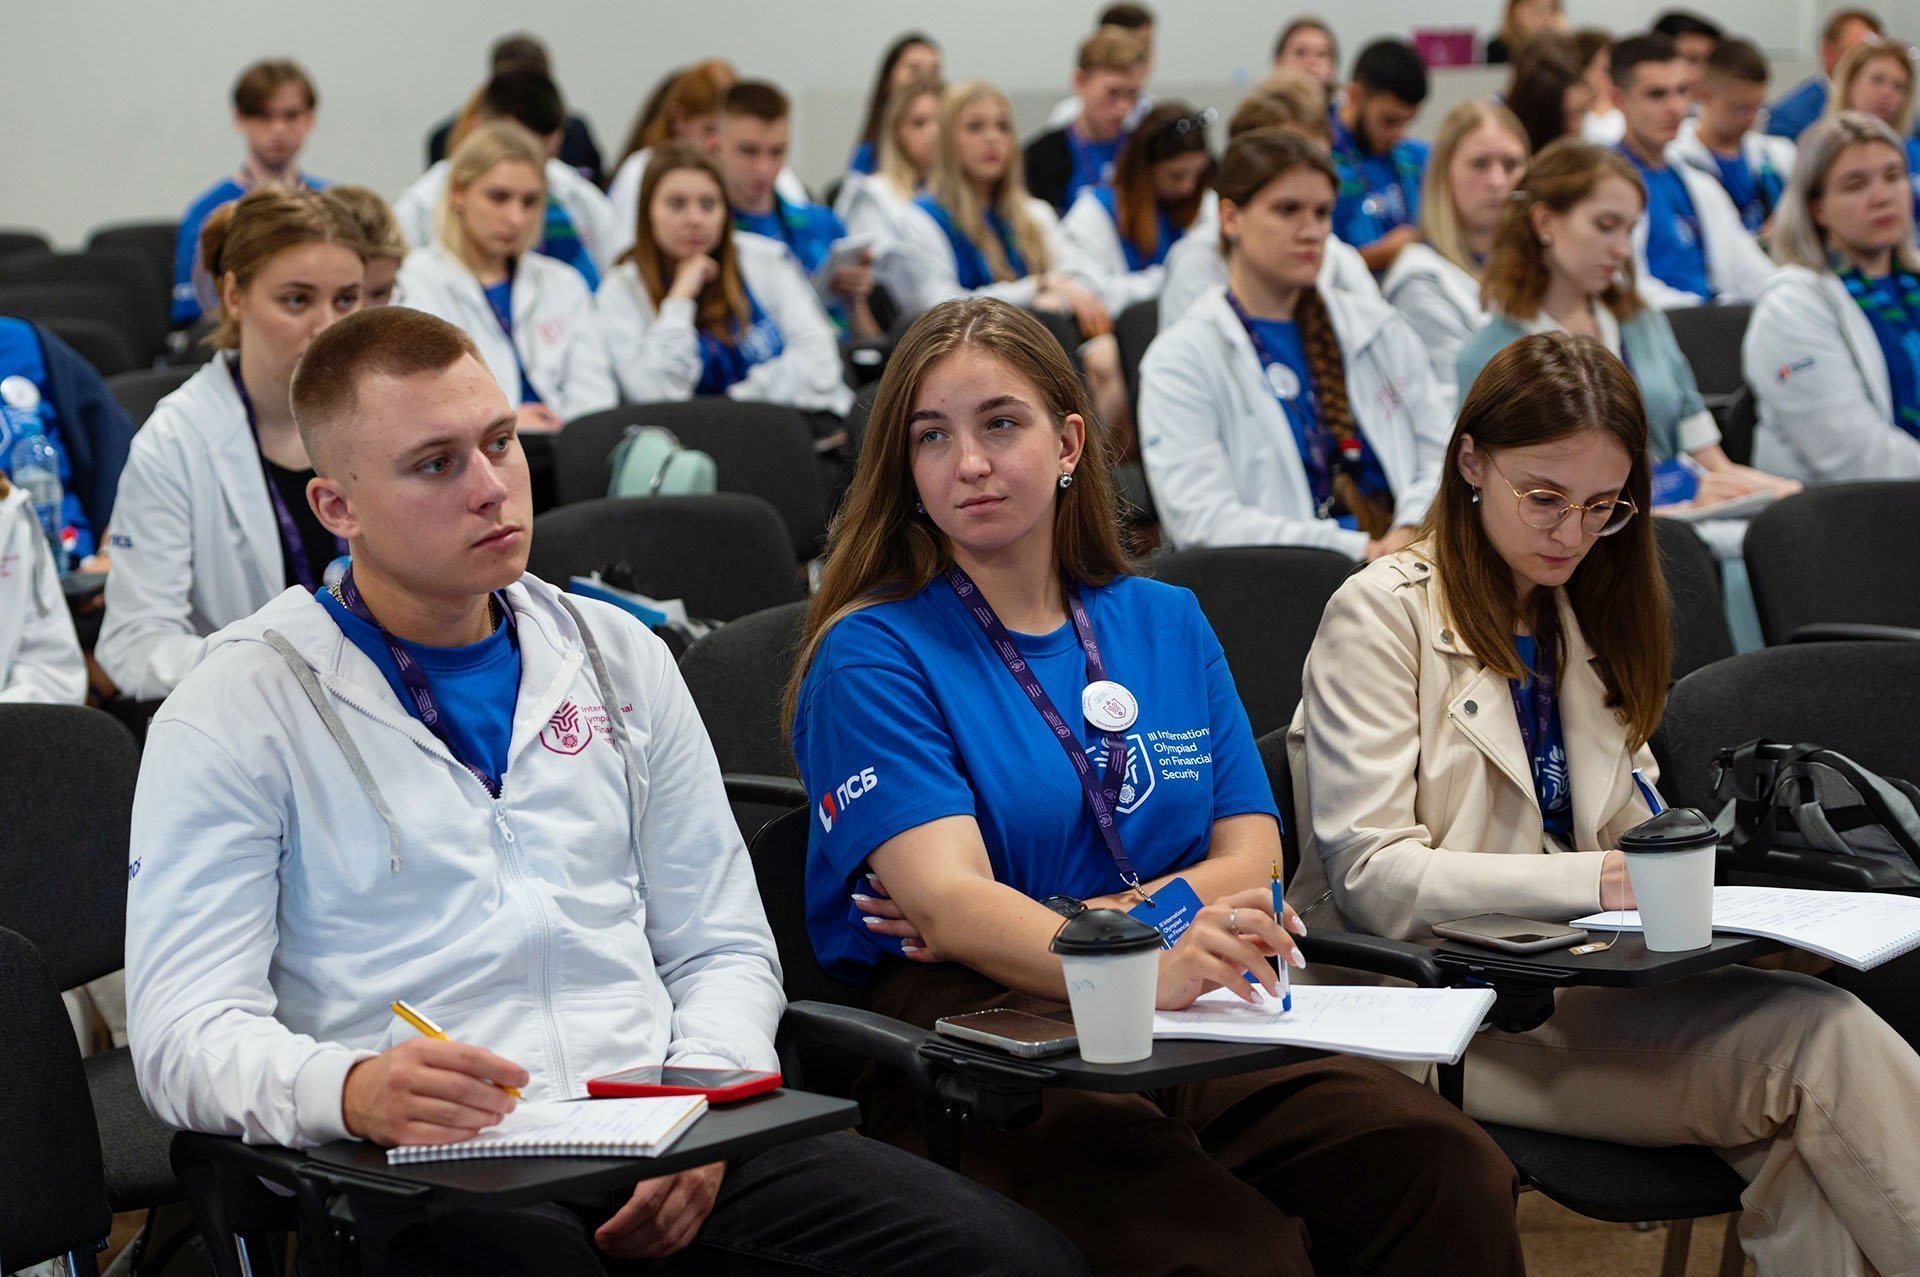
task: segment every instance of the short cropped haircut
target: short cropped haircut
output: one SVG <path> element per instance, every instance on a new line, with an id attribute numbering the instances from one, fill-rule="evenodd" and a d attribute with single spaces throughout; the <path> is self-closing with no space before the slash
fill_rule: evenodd
<path id="1" fill-rule="evenodd" d="M 1673 9 L 1664 12 L 1650 25 L 1650 30 L 1664 35 L 1676 41 L 1684 36 L 1703 36 L 1719 42 L 1726 37 L 1724 31 L 1719 25 L 1700 15 L 1686 10 Z"/>
<path id="2" fill-rule="evenodd" d="M 1756 45 L 1742 38 L 1730 38 L 1721 41 L 1705 62 L 1704 75 L 1715 80 L 1764 85 L 1769 79 L 1770 71 L 1766 58 Z"/>
<path id="3" fill-rule="evenodd" d="M 480 118 L 514 120 L 536 135 L 544 137 L 564 128 L 566 115 L 562 98 L 552 79 L 544 71 L 521 64 L 496 72 L 484 88 L 476 110 Z"/>
<path id="4" fill-rule="evenodd" d="M 1076 67 L 1084 74 L 1098 71 L 1127 72 L 1143 67 L 1148 59 L 1147 45 L 1134 32 L 1118 27 L 1101 27 L 1079 45 Z"/>
<path id="5" fill-rule="evenodd" d="M 776 123 L 789 118 L 791 107 L 787 95 L 771 82 L 760 80 L 745 80 L 734 84 L 725 90 L 720 100 L 719 115 L 752 118 L 768 123 Z"/>
<path id="6" fill-rule="evenodd" d="M 1417 106 L 1428 96 L 1428 78 L 1425 66 L 1412 46 L 1404 41 L 1383 37 L 1372 42 L 1362 49 L 1355 62 L 1352 80 L 1368 91 L 1385 93 L 1407 104 Z"/>
<path id="7" fill-rule="evenodd" d="M 551 75 L 550 53 L 544 43 L 530 33 L 518 32 L 501 37 L 490 47 L 489 64 L 494 72 L 516 67 L 532 68 Z"/>
<path id="8" fill-rule="evenodd" d="M 1627 37 L 1613 43 L 1610 56 L 1610 76 L 1615 86 L 1623 90 L 1631 88 L 1635 72 L 1642 64 L 1660 64 L 1675 61 L 1680 56 L 1672 38 L 1662 33 L 1651 32 Z"/>
<path id="9" fill-rule="evenodd" d="M 329 475 L 337 457 L 328 446 L 340 423 L 358 411 L 359 386 L 370 376 L 404 377 L 447 369 L 467 355 L 482 363 L 476 344 L 464 330 L 436 316 L 401 306 L 388 306 L 349 314 L 315 337 L 295 367 L 291 385 L 291 408 L 302 442 L 318 474 Z"/>
<path id="10" fill-rule="evenodd" d="M 1860 8 L 1844 8 L 1835 11 L 1827 20 L 1822 29 L 1821 37 L 1824 44 L 1832 44 L 1839 40 L 1848 25 L 1857 22 L 1867 25 L 1874 35 L 1884 38 L 1885 30 L 1882 20 L 1871 11 Z"/>
<path id="11" fill-rule="evenodd" d="M 289 84 L 297 85 L 303 90 L 308 111 L 317 108 L 317 91 L 310 77 L 298 63 L 287 59 L 267 59 L 252 64 L 243 71 L 234 84 L 231 97 L 235 113 L 243 117 L 259 117 L 265 115 L 271 98 L 280 89 Z"/>
<path id="12" fill-rule="evenodd" d="M 1132 3 L 1116 3 L 1106 6 L 1098 15 L 1096 27 L 1116 27 L 1137 32 L 1155 25 L 1155 14 L 1144 5 Z"/>

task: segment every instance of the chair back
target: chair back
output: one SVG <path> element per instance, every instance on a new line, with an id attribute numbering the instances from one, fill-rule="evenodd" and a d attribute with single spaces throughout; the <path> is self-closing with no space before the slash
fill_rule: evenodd
<path id="1" fill-rule="evenodd" d="M 1287 729 L 1280 728 L 1258 737 L 1257 745 L 1280 816 L 1284 881 L 1292 882 L 1300 860 L 1301 842 L 1286 742 Z"/>
<path id="2" fill-rule="evenodd" d="M 866 990 L 842 983 L 826 973 L 817 960 L 806 929 L 805 896 L 809 825 L 814 816 L 810 807 L 797 807 L 768 822 L 750 842 L 750 854 L 762 902 L 780 955 L 785 991 L 789 1001 L 813 1000 L 851 1006 L 865 1006 Z"/>
<path id="3" fill-rule="evenodd" d="M 754 611 L 802 598 L 802 586 L 779 515 L 764 500 L 732 492 L 690 496 L 591 500 L 559 507 L 535 517 L 528 570 L 563 590 L 571 577 L 622 564 L 631 570 L 636 588 L 654 599 L 684 599 L 691 617 L 730 621 Z"/>
<path id="4" fill-rule="evenodd" d="M 129 730 L 102 710 L 66 705 L 0 704 L 0 791 L 0 925 L 25 935 L 37 948 L 62 989 L 73 988 L 122 968 L 123 960 L 130 815 L 139 758 Z"/>
<path id="5" fill-rule="evenodd" d="M 1754 519 L 1745 536 L 1744 554 L 1763 633 L 1770 644 L 1786 643 L 1800 627 L 1828 621 L 1920 627 L 1920 534 L 1920 480 L 1823 484 L 1774 503 Z"/>
<path id="6" fill-rule="evenodd" d="M 1159 319 L 1159 302 L 1156 296 L 1129 305 L 1115 317 L 1113 330 L 1117 345 L 1125 385 L 1130 405 L 1137 415 L 1138 406 L 1140 365 L 1146 350 L 1157 334 Z"/>
<path id="7" fill-rule="evenodd" d="M 1741 352 L 1742 340 L 1753 310 L 1749 304 L 1690 307 L 1664 312 L 1677 342 L 1690 366 L 1702 395 L 1709 398 L 1730 396 L 1743 387 Z"/>
<path id="8" fill-rule="evenodd" d="M 107 387 L 138 429 L 145 424 L 160 400 L 177 389 L 200 370 L 198 366 L 172 366 L 126 372 L 107 378 Z"/>
<path id="9" fill-rule="evenodd" d="M 1719 564 L 1712 550 L 1689 524 L 1678 520 L 1659 518 L 1654 520 L 1656 540 L 1670 597 L 1670 637 L 1673 654 L 1672 678 L 1678 679 L 1703 666 L 1734 654 L 1735 648 L 1724 606 Z"/>
<path id="10" fill-rule="evenodd" d="M 0 286 L 36 285 L 94 287 L 113 290 L 123 301 L 116 317 L 87 312 L 81 316 L 115 322 L 124 330 L 141 363 L 149 363 L 164 350 L 169 318 L 169 273 L 158 275 L 145 257 L 130 248 L 104 248 L 96 252 L 43 254 L 32 252 L 0 260 Z"/>
<path id="11" fill-rule="evenodd" d="M 1298 547 L 1252 546 L 1179 550 L 1153 556 L 1139 564 L 1144 574 L 1192 590 L 1221 644 L 1256 736 L 1287 726 L 1300 697 L 1303 666 L 1328 599 L 1357 567 L 1353 560 L 1331 551 Z"/>
<path id="12" fill-rule="evenodd" d="M 708 732 L 723 772 L 798 777 L 780 722 L 780 704 L 809 604 L 798 600 L 744 616 L 696 641 L 681 658 L 680 669 Z"/>
<path id="13" fill-rule="evenodd" d="M 719 491 L 756 495 L 771 504 L 786 524 L 796 562 L 814 558 L 824 543 L 828 514 L 825 482 L 807 418 L 794 408 L 771 404 L 739 402 L 723 397 L 703 397 L 682 402 L 621 406 L 579 418 L 554 437 L 556 497 L 562 505 L 606 496 L 612 476 L 611 455 L 629 425 L 658 425 L 672 432 L 684 446 L 706 453 L 715 460 Z"/>
<path id="14" fill-rule="evenodd" d="M 88 236 L 85 250 L 92 255 L 109 250 L 136 256 L 146 262 L 152 275 L 161 285 L 161 299 L 170 303 L 171 285 L 179 226 L 177 221 L 118 222 L 96 228 Z"/>
<path id="15" fill-rule="evenodd" d="M 146 367 L 151 359 L 141 358 L 122 327 L 96 319 L 50 315 L 39 322 L 73 350 L 104 379 Z"/>
<path id="16" fill-rule="evenodd" d="M 27 252 L 52 253 L 52 243 L 47 236 L 39 232 L 20 229 L 0 230 L 0 259 Z"/>
<path id="17" fill-rule="evenodd" d="M 1721 446 L 1730 459 L 1741 465 L 1750 465 L 1758 416 L 1757 400 L 1751 388 L 1743 385 L 1722 403 L 1712 408 L 1721 433 Z"/>
<path id="18" fill-rule="evenodd" d="M 112 1226 L 97 1126 L 77 1044 L 55 980 L 32 943 L 15 932 L 0 927 L 0 1024 L 6 1025 L 8 1081 L 0 1090 L 0 1255 L 6 1271 L 24 1269 L 70 1253 L 89 1254 Z"/>

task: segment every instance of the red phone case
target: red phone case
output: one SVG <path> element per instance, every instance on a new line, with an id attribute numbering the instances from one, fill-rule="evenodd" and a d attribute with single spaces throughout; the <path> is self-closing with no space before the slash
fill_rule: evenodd
<path id="1" fill-rule="evenodd" d="M 711 1105 L 726 1104 L 768 1092 L 781 1086 L 784 1080 L 779 1072 L 770 1072 L 726 1087 L 714 1088 L 647 1083 L 616 1082 L 605 1078 L 590 1079 L 587 1085 L 589 1096 L 599 1098 L 663 1096 L 700 1094 L 706 1096 Z"/>

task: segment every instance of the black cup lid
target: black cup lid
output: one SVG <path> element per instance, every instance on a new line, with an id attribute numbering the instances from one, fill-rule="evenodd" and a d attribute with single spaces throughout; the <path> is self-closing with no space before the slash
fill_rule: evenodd
<path id="1" fill-rule="evenodd" d="M 1687 851 L 1718 845 L 1719 832 L 1708 818 L 1699 810 L 1690 808 L 1670 808 L 1636 826 L 1622 835 L 1619 840 L 1619 850 L 1632 854 L 1650 854 Z"/>
<path id="2" fill-rule="evenodd" d="M 1052 952 L 1077 956 L 1087 955 L 1125 954 L 1161 947 L 1161 936 L 1155 928 L 1120 911 L 1112 909 L 1089 909 L 1067 920 L 1056 933 L 1050 945 Z"/>

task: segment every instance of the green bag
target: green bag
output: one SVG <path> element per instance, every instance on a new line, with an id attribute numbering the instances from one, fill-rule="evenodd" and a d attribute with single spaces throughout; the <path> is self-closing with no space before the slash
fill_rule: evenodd
<path id="1" fill-rule="evenodd" d="M 662 427 L 637 425 L 629 427 L 611 455 L 612 478 L 608 492 L 609 497 L 650 497 L 660 495 L 686 495 L 714 493 L 717 489 L 717 468 L 713 458 L 706 453 L 683 446 L 672 432 Z"/>

